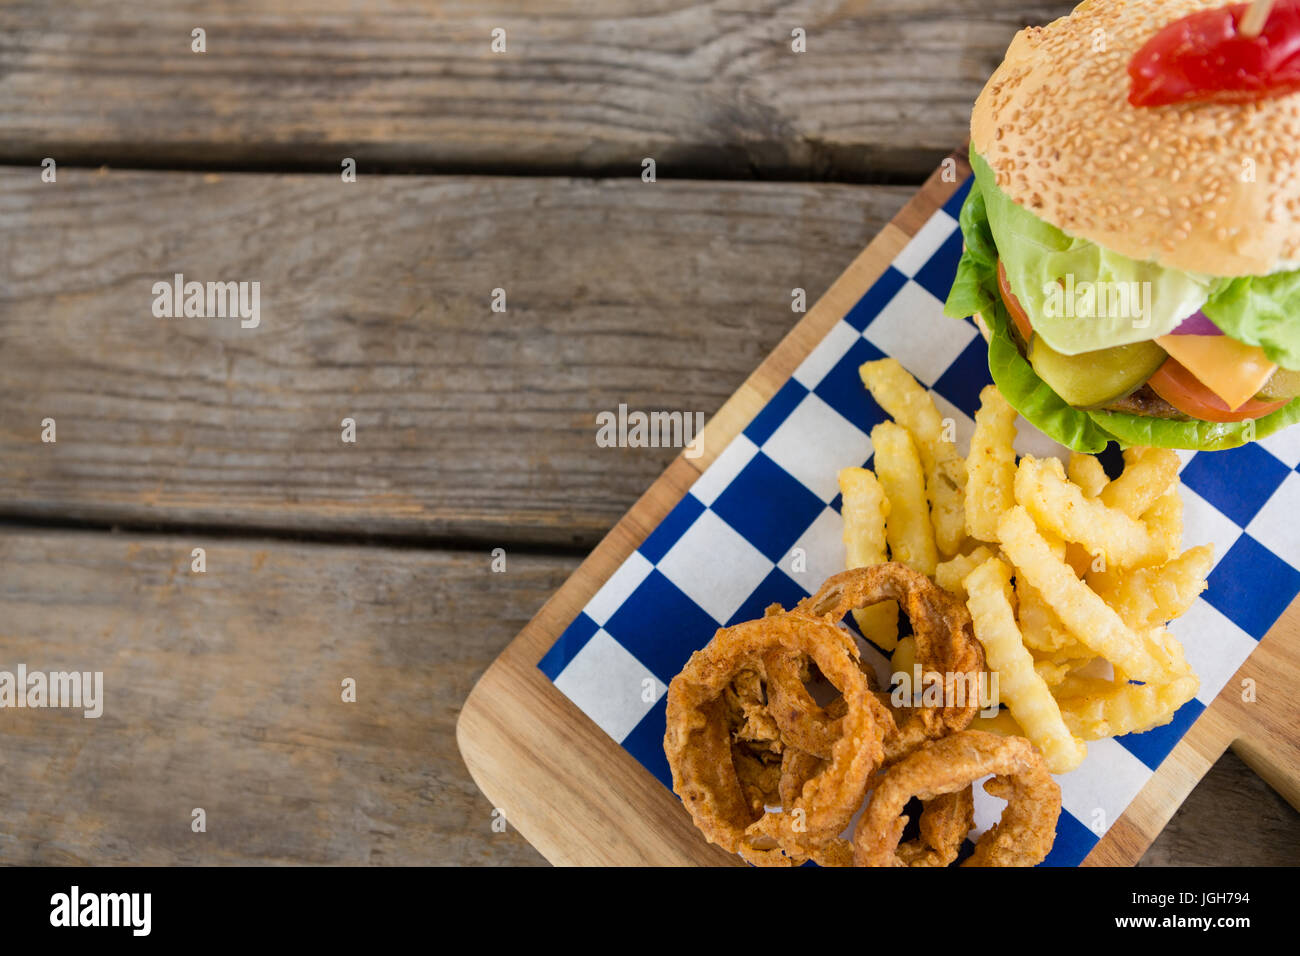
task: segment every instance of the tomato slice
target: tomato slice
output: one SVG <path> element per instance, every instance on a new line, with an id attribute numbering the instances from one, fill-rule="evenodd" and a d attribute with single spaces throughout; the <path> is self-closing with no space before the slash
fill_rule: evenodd
<path id="1" fill-rule="evenodd" d="M 1236 410 L 1230 409 L 1225 402 L 1198 379 L 1184 366 L 1171 356 L 1157 371 L 1148 382 L 1153 391 L 1176 409 L 1196 419 L 1217 422 L 1235 422 L 1259 418 L 1285 406 L 1289 400 L 1265 402 L 1252 398 Z"/>
<path id="2" fill-rule="evenodd" d="M 1010 289 L 1003 263 L 999 258 L 997 270 L 999 288 L 1003 302 L 1024 341 L 1028 343 L 1033 335 L 1033 329 L 1026 312 Z"/>
<path id="3" fill-rule="evenodd" d="M 1260 34 L 1247 37 L 1240 32 L 1241 23 L 1250 5 L 1246 3 L 1195 12 L 1165 26 L 1146 42 L 1127 66 L 1132 81 L 1128 101 L 1136 107 L 1150 107 L 1189 102 L 1244 102 L 1285 95 L 1300 90 L 1300 0 L 1277 0 Z"/>

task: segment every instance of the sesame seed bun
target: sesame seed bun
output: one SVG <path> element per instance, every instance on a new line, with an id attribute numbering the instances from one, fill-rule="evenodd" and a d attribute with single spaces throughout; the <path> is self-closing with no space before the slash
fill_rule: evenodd
<path id="1" fill-rule="evenodd" d="M 1135 52 L 1163 26 L 1196 10 L 1224 5 L 1222 0 L 1086 0 L 1070 16 L 1018 33 L 975 105 L 972 117 L 972 144 L 994 170 L 1000 187 L 1017 202 L 1072 236 L 1082 237 L 1127 256 L 1187 271 L 1222 276 L 1259 275 L 1300 266 L 1300 93 L 1244 104 L 1186 104 L 1142 108 L 1130 106 L 1128 64 Z"/>

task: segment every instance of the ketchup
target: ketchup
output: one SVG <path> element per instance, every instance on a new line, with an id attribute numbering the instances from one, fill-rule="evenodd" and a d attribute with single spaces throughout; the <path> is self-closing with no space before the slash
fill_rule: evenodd
<path id="1" fill-rule="evenodd" d="M 1132 83 L 1128 99 L 1133 106 L 1157 106 L 1188 102 L 1247 102 L 1300 91 L 1300 0 L 1278 0 L 1261 33 L 1252 37 L 1242 36 L 1237 29 L 1250 4 L 1241 4 L 1198 12 L 1166 25 L 1135 54 L 1127 67 Z"/>

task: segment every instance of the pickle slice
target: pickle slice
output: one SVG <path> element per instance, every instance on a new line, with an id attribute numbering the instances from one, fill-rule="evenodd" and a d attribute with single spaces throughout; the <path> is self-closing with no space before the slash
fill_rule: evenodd
<path id="1" fill-rule="evenodd" d="M 1029 360 L 1036 373 L 1069 405 L 1082 409 L 1102 407 L 1129 395 L 1147 381 L 1167 358 L 1167 353 L 1152 340 L 1072 355 L 1065 355 L 1049 347 L 1037 334 L 1029 345 Z"/>
<path id="2" fill-rule="evenodd" d="M 1279 401 L 1293 398 L 1300 394 L 1300 371 L 1285 369 L 1279 367 L 1255 396 L 1262 401 Z"/>

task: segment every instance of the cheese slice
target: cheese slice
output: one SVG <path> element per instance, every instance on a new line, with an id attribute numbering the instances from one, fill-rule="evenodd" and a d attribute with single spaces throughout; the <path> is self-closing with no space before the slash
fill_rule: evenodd
<path id="1" fill-rule="evenodd" d="M 1235 411 L 1258 392 L 1278 367 L 1267 358 L 1261 348 L 1243 343 L 1224 335 L 1165 335 L 1154 340 L 1167 352 Z"/>

